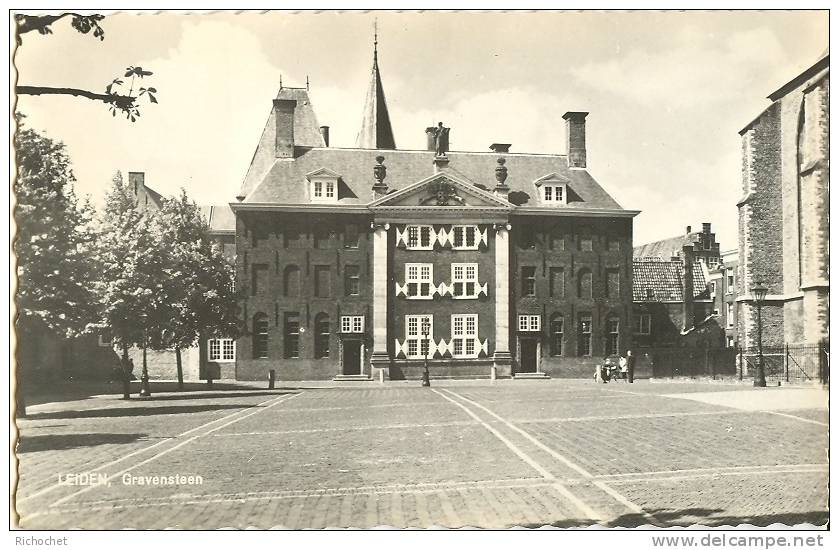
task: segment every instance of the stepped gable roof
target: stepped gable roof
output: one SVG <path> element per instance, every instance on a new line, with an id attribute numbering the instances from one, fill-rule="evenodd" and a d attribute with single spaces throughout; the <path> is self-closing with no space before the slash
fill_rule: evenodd
<path id="1" fill-rule="evenodd" d="M 291 205 L 308 204 L 305 174 L 324 168 L 340 174 L 337 205 L 363 205 L 372 202 L 373 168 L 376 164 L 375 156 L 383 155 L 387 173 L 385 181 L 391 191 L 401 189 L 426 178 L 434 173 L 435 151 L 422 151 L 326 148 L 298 148 L 295 160 L 275 160 L 259 183 L 244 198 L 244 203 Z M 624 209 L 583 169 L 569 169 L 566 155 L 478 152 L 447 152 L 450 169 L 490 191 L 496 187 L 495 170 L 499 156 L 505 157 L 508 174 L 505 184 L 510 188 L 509 201 L 519 206 L 540 207 L 539 188 L 533 183 L 546 175 L 555 173 L 568 179 L 568 209 Z M 562 207 L 546 206 L 545 210 L 560 211 Z"/>
<path id="2" fill-rule="evenodd" d="M 701 231 L 697 231 L 637 246 L 633 250 L 633 258 L 658 258 L 662 260 L 669 260 L 676 255 L 681 255 L 683 246 L 688 245 L 692 245 L 700 239 Z"/>
<path id="3" fill-rule="evenodd" d="M 683 281 L 683 261 L 663 260 L 652 258 L 633 259 L 633 302 L 684 302 Z M 699 298 L 707 289 L 703 270 L 700 262 L 694 262 L 693 271 L 693 287 L 694 299 Z M 652 294 L 647 293 L 651 290 Z"/>

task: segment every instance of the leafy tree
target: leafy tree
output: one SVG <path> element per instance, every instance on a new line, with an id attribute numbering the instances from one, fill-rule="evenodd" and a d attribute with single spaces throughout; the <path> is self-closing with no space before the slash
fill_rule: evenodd
<path id="1" fill-rule="evenodd" d="M 118 111 L 122 113 L 133 122 L 140 116 L 138 102 L 141 97 L 146 96 L 151 103 L 158 103 L 155 95 L 158 91 L 153 87 L 137 87 L 135 96 L 135 80 L 154 74 L 140 67 L 130 66 L 125 69 L 124 78 L 131 78 L 128 92 L 124 93 L 124 80 L 115 77 L 106 87 L 103 94 L 77 88 L 21 85 L 15 86 L 15 92 L 20 95 L 68 95 L 103 102 L 108 105 L 114 117 Z M 65 17 L 69 17 L 71 25 L 77 32 L 84 34 L 92 33 L 94 37 L 104 41 L 105 31 L 99 24 L 105 16 L 97 14 L 87 16 L 74 13 L 66 13 L 59 15 L 31 15 L 15 14 L 17 46 L 21 46 L 23 42 L 23 34 L 34 32 L 43 35 L 52 34 L 52 25 Z"/>
<path id="2" fill-rule="evenodd" d="M 17 265 L 17 291 L 15 299 L 18 315 L 18 344 L 25 352 L 28 345 L 36 349 L 32 327 L 39 325 L 59 336 L 74 336 L 85 332 L 96 318 L 95 301 L 89 284 L 95 268 L 92 253 L 93 233 L 91 225 L 93 210 L 88 200 L 79 201 L 74 190 L 75 180 L 65 145 L 24 126 L 24 115 L 17 114 L 18 130 L 14 137 L 17 176 L 13 186 L 17 203 L 14 214 L 17 230 L 14 243 Z"/>

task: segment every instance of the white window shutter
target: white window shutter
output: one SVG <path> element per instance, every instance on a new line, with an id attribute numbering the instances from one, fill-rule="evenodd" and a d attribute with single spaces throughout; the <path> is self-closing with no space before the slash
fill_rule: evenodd
<path id="1" fill-rule="evenodd" d="M 478 295 L 483 294 L 484 296 L 488 296 L 488 283 L 484 282 L 480 287 L 478 293 Z"/>
<path id="2" fill-rule="evenodd" d="M 432 337 L 430 340 L 429 338 L 429 350 L 428 354 L 430 358 L 433 358 L 436 353 L 438 352 L 438 348 L 437 345 L 433 339 Z"/>
<path id="3" fill-rule="evenodd" d="M 438 351 L 440 352 L 441 356 L 448 352 L 450 352 L 450 345 L 446 340 L 442 339 L 441 340 L 438 345 Z"/>
<path id="4" fill-rule="evenodd" d="M 485 356 L 488 355 L 488 339 L 484 339 L 480 344 L 480 352 L 484 354 Z"/>
<path id="5" fill-rule="evenodd" d="M 396 241 L 395 246 L 407 246 L 407 226 L 404 226 L 401 230 L 397 227 L 396 234 Z"/>
<path id="6" fill-rule="evenodd" d="M 448 235 L 445 229 L 441 227 L 440 229 L 434 232 L 435 238 L 435 242 L 439 244 L 441 247 L 445 247 L 447 243 L 448 239 Z"/>
<path id="7" fill-rule="evenodd" d="M 455 237 L 455 230 L 453 226 L 447 233 L 447 236 L 450 244 L 453 246 L 454 241 Z"/>
<path id="8" fill-rule="evenodd" d="M 483 244 L 486 248 L 488 245 L 488 237 L 487 228 L 483 228 L 480 232 L 479 234 L 478 245 L 479 245 Z"/>
<path id="9" fill-rule="evenodd" d="M 395 281 L 395 294 L 396 296 L 403 295 L 407 295 L 408 286 L 407 283 L 403 285 L 401 284 L 397 281 L 396 283 Z"/>

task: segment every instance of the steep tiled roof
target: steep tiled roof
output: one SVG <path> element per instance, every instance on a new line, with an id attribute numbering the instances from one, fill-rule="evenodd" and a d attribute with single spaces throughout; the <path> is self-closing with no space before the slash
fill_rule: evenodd
<path id="1" fill-rule="evenodd" d="M 377 53 L 374 48 L 374 59 L 370 82 L 365 101 L 362 124 L 355 145 L 360 148 L 381 149 L 395 149 L 396 147 L 378 66 Z"/>
<path id="2" fill-rule="evenodd" d="M 641 258 L 645 257 L 658 258 L 664 260 L 669 260 L 675 255 L 681 254 L 683 245 L 691 245 L 700 239 L 701 232 L 693 232 L 641 245 L 634 247 L 633 254 L 634 258 Z"/>
<path id="3" fill-rule="evenodd" d="M 413 151 L 328 148 L 313 148 L 296 148 L 296 159 L 276 159 L 258 184 L 247 195 L 243 203 L 299 204 L 308 203 L 305 175 L 320 168 L 325 168 L 339 173 L 338 205 L 362 205 L 372 201 L 373 170 L 376 155 L 384 155 L 387 169 L 386 183 L 391 190 L 402 189 L 433 174 L 435 151 Z M 489 190 L 496 186 L 495 172 L 498 156 L 504 156 L 508 172 L 506 185 L 510 187 L 509 201 L 517 205 L 539 206 L 538 189 L 534 181 L 548 174 L 555 173 L 568 179 L 568 207 L 578 209 L 623 209 L 584 169 L 568 169 L 566 155 L 549 155 L 482 152 L 447 152 L 451 169 Z"/>
<path id="4" fill-rule="evenodd" d="M 228 204 L 204 206 L 201 207 L 211 231 L 235 231 L 236 224 L 235 215 Z"/>
<path id="5" fill-rule="evenodd" d="M 633 302 L 657 302 L 661 301 L 674 302 L 684 302 L 683 284 L 683 265 L 682 261 L 660 260 L 649 258 L 633 261 Z M 693 268 L 693 281 L 694 299 L 706 291 L 706 283 L 701 263 L 695 262 Z M 651 296 L 648 291 L 652 291 Z"/>

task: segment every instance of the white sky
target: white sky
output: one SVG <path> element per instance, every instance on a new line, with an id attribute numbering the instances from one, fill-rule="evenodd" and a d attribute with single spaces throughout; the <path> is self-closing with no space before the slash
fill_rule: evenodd
<path id="1" fill-rule="evenodd" d="M 685 226 L 711 222 L 723 249 L 736 248 L 737 200 L 741 194 L 739 130 L 769 104 L 766 96 L 815 61 L 828 44 L 828 12 L 651 12 L 379 13 L 379 62 L 398 148 L 424 149 L 424 128 L 441 120 L 451 127 L 451 149 L 484 151 L 493 142 L 512 143 L 513 152 L 565 153 L 564 111 L 589 111 L 587 137 L 589 171 L 626 208 L 644 211 L 635 220 L 635 244 L 680 234 Z M 21 97 L 16 108 L 27 115 L 29 125 L 67 144 L 78 180 L 78 190 L 99 202 L 115 170 L 145 172 L 148 185 L 167 195 L 183 186 L 198 203 L 234 202 L 281 78 L 285 86 L 303 86 L 309 75 L 314 107 L 320 123 L 331 126 L 331 146 L 354 147 L 372 56 L 373 13 L 226 13 L 213 15 L 115 14 L 104 19 L 105 42 L 74 32 L 66 20 L 54 26 L 54 35 L 27 34 L 15 58 L 20 84 L 77 87 L 98 91 L 132 64 L 155 72 L 145 84 L 158 88 L 159 105 L 143 105 L 138 123 L 112 117 L 103 103 L 57 96 Z"/>

